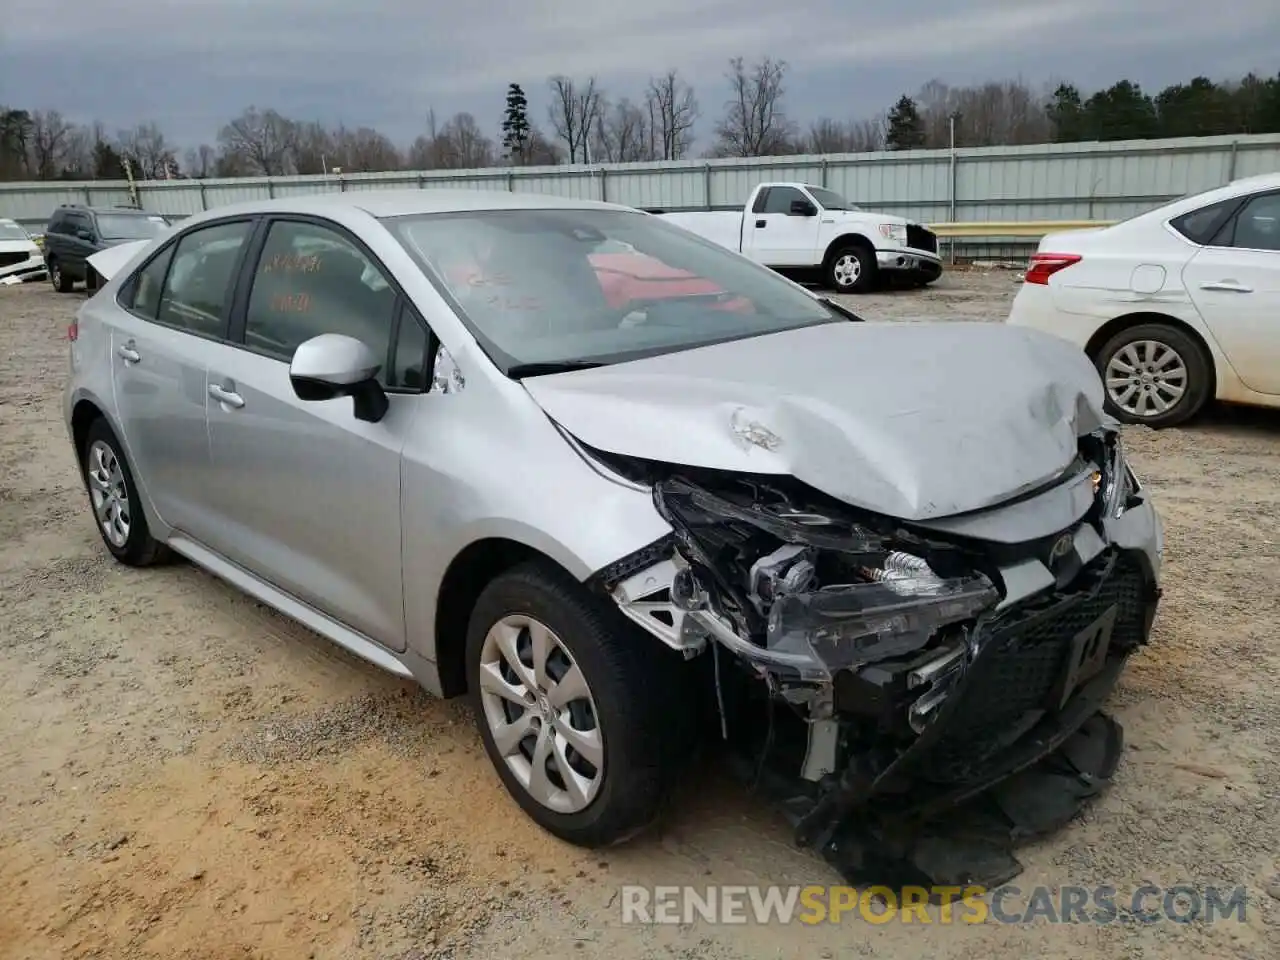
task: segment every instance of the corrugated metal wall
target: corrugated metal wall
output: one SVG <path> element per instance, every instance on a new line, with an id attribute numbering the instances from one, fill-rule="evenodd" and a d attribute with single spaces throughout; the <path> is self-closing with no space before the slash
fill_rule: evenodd
<path id="1" fill-rule="evenodd" d="M 963 221 L 1120 219 L 1185 194 L 1217 186 L 1239 177 L 1280 170 L 1280 135 L 1247 136 L 984 148 L 742 160 L 687 161 L 590 167 L 584 165 L 468 171 L 431 171 L 325 176 L 143 182 L 136 186 L 141 205 L 151 211 L 179 217 L 236 201 L 334 191 L 444 186 L 510 190 L 607 200 L 644 208 L 683 209 L 736 208 L 756 184 L 765 180 L 795 180 L 825 185 L 866 207 L 930 222 Z M 131 200 L 127 182 L 0 183 L 0 213 L 40 231 L 53 208 L 60 203 L 127 205 Z"/>

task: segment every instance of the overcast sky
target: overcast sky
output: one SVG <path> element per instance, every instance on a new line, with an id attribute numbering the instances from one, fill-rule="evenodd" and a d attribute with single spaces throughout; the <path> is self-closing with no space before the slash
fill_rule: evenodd
<path id="1" fill-rule="evenodd" d="M 1152 89 L 1199 74 L 1232 79 L 1252 70 L 1271 75 L 1280 71 L 1280 0 L 912 0 L 900 4 L 852 0 L 255 0 L 2 0 L 0 12 L 0 104 L 57 110 L 76 121 L 102 120 L 110 131 L 153 119 L 182 147 L 213 141 L 220 125 L 247 105 L 270 106 L 296 118 L 376 127 L 403 144 L 418 134 L 430 106 L 441 116 L 467 109 L 495 136 L 508 82 L 524 84 L 534 121 L 545 127 L 548 75 L 597 76 L 610 94 L 638 96 L 648 76 L 674 66 L 695 86 L 704 116 L 697 131 L 704 144 L 728 94 L 723 76 L 728 58 L 771 56 L 789 61 L 786 113 L 802 124 L 823 115 L 844 119 L 872 116 L 934 77 L 953 85 L 1016 77 L 1036 86 L 1065 78 L 1090 91 L 1127 76 Z"/>

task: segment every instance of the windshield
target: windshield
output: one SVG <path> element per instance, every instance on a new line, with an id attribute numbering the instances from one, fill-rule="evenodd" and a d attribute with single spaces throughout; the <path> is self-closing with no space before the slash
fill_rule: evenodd
<path id="1" fill-rule="evenodd" d="M 23 227 L 12 221 L 0 221 L 0 240 L 30 240 L 29 236 Z"/>
<path id="2" fill-rule="evenodd" d="M 447 297 L 494 362 L 510 375 L 517 367 L 606 364 L 844 319 L 848 319 L 772 272 L 657 218 L 643 213 L 600 209 L 564 210 L 541 209 L 481 211 L 388 218 L 386 225 Z"/>
<path id="3" fill-rule="evenodd" d="M 806 188 L 817 202 L 826 210 L 839 211 L 857 211 L 861 209 L 833 191 L 816 187 L 808 187 Z"/>
<path id="4" fill-rule="evenodd" d="M 168 226 L 164 219 L 153 215 L 127 214 L 100 214 L 97 219 L 101 237 L 106 240 L 139 240 L 152 238 Z"/>

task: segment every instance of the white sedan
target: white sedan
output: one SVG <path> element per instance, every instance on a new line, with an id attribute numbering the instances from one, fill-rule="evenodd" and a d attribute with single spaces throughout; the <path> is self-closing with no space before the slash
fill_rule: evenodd
<path id="1" fill-rule="evenodd" d="M 1107 410 L 1122 421 L 1166 428 L 1193 417 L 1209 399 L 1280 408 L 1280 172 L 1246 179 L 1173 202 L 1110 227 L 1050 234 L 1041 241 L 1008 317 L 1008 324 L 1039 328 L 1072 341 L 1084 349 L 1105 381 Z"/>

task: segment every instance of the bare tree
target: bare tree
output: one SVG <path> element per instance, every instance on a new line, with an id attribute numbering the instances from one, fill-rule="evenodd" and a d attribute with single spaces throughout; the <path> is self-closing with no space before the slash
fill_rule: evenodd
<path id="1" fill-rule="evenodd" d="M 187 174 L 194 179 L 206 179 L 215 173 L 216 150 L 208 144 L 201 144 L 196 148 L 186 150 L 184 157 L 184 164 Z"/>
<path id="2" fill-rule="evenodd" d="M 565 143 L 569 163 L 588 160 L 590 136 L 604 109 L 603 94 L 598 88 L 595 77 L 589 78 L 585 85 L 579 86 L 572 79 L 558 74 L 548 81 L 553 93 L 553 102 L 547 111 L 557 138 Z"/>
<path id="3" fill-rule="evenodd" d="M 260 110 L 252 106 L 222 128 L 218 138 L 224 152 L 236 158 L 240 166 L 256 174 L 275 176 L 289 173 L 293 163 L 292 152 L 295 145 L 296 125 L 273 109 Z"/>
<path id="4" fill-rule="evenodd" d="M 380 172 L 400 169 L 403 162 L 398 149 L 385 135 L 369 127 L 361 127 L 354 129 L 340 127 L 333 135 L 335 157 L 331 164 L 341 166 L 345 172 Z"/>
<path id="5" fill-rule="evenodd" d="M 677 70 L 669 70 L 660 77 L 651 78 L 646 93 L 649 132 L 652 140 L 650 152 L 655 159 L 674 160 L 684 158 L 692 141 L 692 132 L 700 111 L 693 88 L 679 78 Z"/>
<path id="6" fill-rule="evenodd" d="M 497 151 L 493 140 L 485 135 L 472 113 L 463 112 L 455 115 L 442 125 L 438 124 L 434 109 L 428 112 L 426 132 L 415 139 L 407 154 L 407 164 L 410 169 L 473 169 L 491 166 L 495 163 Z"/>
<path id="7" fill-rule="evenodd" d="M 829 154 L 871 152 L 884 149 L 884 127 L 883 118 L 846 122 L 825 118 L 821 118 L 812 124 L 798 146 L 806 154 Z"/>
<path id="8" fill-rule="evenodd" d="M 117 139 L 119 147 L 123 154 L 129 157 L 134 166 L 134 174 L 137 179 L 151 180 L 163 177 L 173 160 L 174 152 L 168 144 L 163 133 L 155 122 L 146 122 L 126 131 L 121 131 Z"/>
<path id="9" fill-rule="evenodd" d="M 492 140 L 484 134 L 472 113 L 463 112 L 455 115 L 440 129 L 438 140 L 445 167 L 456 169 L 473 169 L 491 166 L 494 162 L 495 148 Z"/>
<path id="10" fill-rule="evenodd" d="M 328 172 L 327 168 L 340 162 L 334 159 L 336 153 L 333 135 L 323 124 L 314 121 L 293 123 L 290 137 L 292 142 L 290 152 L 294 171 L 299 174 L 308 175 L 322 174 Z"/>
<path id="11" fill-rule="evenodd" d="M 717 142 L 713 152 L 722 156 L 753 157 L 778 155 L 788 152 L 794 133 L 794 125 L 786 117 L 782 107 L 785 74 L 788 66 L 785 61 L 766 58 L 748 68 L 740 56 L 731 60 L 727 75 L 733 94 L 732 98 L 726 105 L 726 114 L 715 126 Z"/>
<path id="12" fill-rule="evenodd" d="M 652 133 L 648 111 L 624 98 L 599 116 L 591 139 L 595 159 L 610 163 L 633 162 L 655 159 L 655 138 Z"/>
<path id="13" fill-rule="evenodd" d="M 75 127 L 55 111 L 33 111 L 30 116 L 30 128 L 28 146 L 30 153 L 28 167 L 37 179 L 46 180 L 55 178 L 62 169 Z"/>
<path id="14" fill-rule="evenodd" d="M 951 117 L 955 116 L 957 142 L 966 146 L 980 146 L 1048 142 L 1052 136 L 1052 126 L 1045 104 L 1047 97 L 1036 93 L 1020 81 L 994 81 L 971 87 L 954 88 L 936 79 L 925 84 L 914 98 L 919 107 L 925 135 L 925 147 L 942 148 L 949 145 Z"/>

